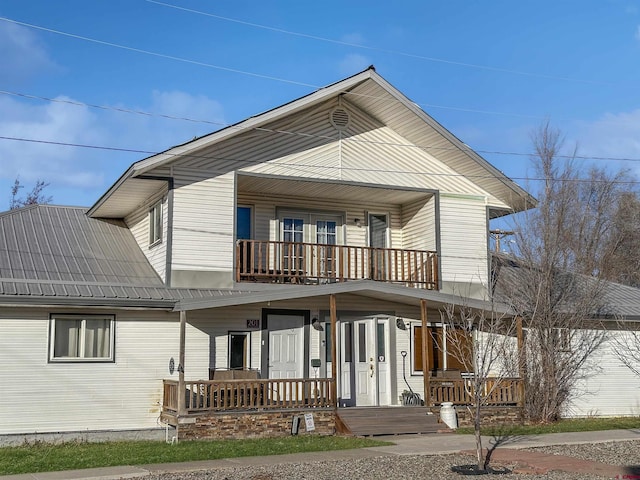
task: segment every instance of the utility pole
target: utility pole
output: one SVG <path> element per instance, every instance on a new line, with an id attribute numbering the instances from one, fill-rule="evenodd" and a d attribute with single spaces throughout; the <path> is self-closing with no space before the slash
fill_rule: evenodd
<path id="1" fill-rule="evenodd" d="M 502 238 L 507 236 L 514 235 L 515 231 L 509 231 L 497 229 L 496 229 L 488 231 L 493 239 L 494 239 L 495 243 L 495 251 L 500 254 L 500 242 Z"/>

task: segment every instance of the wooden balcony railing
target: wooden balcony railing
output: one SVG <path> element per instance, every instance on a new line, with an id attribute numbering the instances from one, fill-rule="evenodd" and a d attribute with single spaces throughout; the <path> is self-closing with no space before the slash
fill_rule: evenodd
<path id="1" fill-rule="evenodd" d="M 471 383 L 471 380 L 464 379 L 430 378 L 429 383 L 430 387 L 431 405 L 438 405 L 444 402 L 451 402 L 455 405 L 469 405 L 473 403 Z M 502 379 L 488 379 L 483 386 L 484 390 L 483 394 L 486 398 L 485 405 L 490 406 L 522 405 L 521 391 L 521 385 L 522 379 L 516 378 L 504 378 Z"/>
<path id="2" fill-rule="evenodd" d="M 327 408 L 335 406 L 335 402 L 332 396 L 332 380 L 325 378 L 315 379 L 281 379 L 208 381 L 202 380 L 185 382 L 185 407 L 188 413 L 214 411 L 296 408 Z M 164 379 L 163 412 L 178 412 L 178 381 Z"/>
<path id="3" fill-rule="evenodd" d="M 408 286 L 429 289 L 438 289 L 438 272 L 437 253 L 431 251 L 340 245 L 249 240 L 238 240 L 236 248 L 236 281 L 241 282 L 271 282 L 304 284 L 341 282 L 351 280 L 371 280 L 402 284 Z"/>

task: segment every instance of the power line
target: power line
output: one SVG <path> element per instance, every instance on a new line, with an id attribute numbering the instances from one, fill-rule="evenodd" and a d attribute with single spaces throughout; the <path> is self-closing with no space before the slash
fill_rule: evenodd
<path id="1" fill-rule="evenodd" d="M 224 161 L 252 164 L 257 162 L 253 159 L 246 159 L 230 157 L 223 157 L 212 155 L 200 155 L 152 151 L 146 150 L 64 142 L 6 136 L 0 136 L 0 140 L 14 141 L 72 147 L 152 155 L 164 155 L 183 158 L 189 158 Z M 267 161 L 269 165 L 283 166 L 293 170 L 306 171 L 313 169 L 336 170 L 377 173 L 421 175 L 435 177 L 459 177 L 473 179 L 498 179 L 498 175 L 481 175 L 403 170 L 396 170 L 350 167 L 343 167 L 315 164 L 296 164 L 274 161 Z M 640 181 L 625 181 L 578 179 L 563 179 L 558 182 L 585 183 L 609 183 L 633 185 L 640 184 Z M 507 177 L 512 180 L 532 181 L 539 182 L 554 180 L 546 177 Z"/>
<path id="2" fill-rule="evenodd" d="M 206 67 L 255 77 L 265 79 L 302 86 L 316 88 L 320 88 L 318 86 L 297 81 L 289 80 L 281 78 L 217 65 L 184 58 L 137 48 L 100 40 L 88 37 L 56 30 L 7 18 L 8 17 L 0 17 L 0 20 L 19 25 L 68 37 L 82 40 L 103 45 L 162 58 Z"/>
<path id="3" fill-rule="evenodd" d="M 82 40 L 138 53 L 145 54 L 157 57 L 235 73 L 275 81 L 317 89 L 323 88 L 321 86 L 293 80 L 231 68 L 165 54 L 127 46 L 70 33 L 52 29 L 11 19 L 4 17 L 0 17 L 0 20 L 23 26 Z M 532 115 L 457 107 L 452 107 L 421 102 L 412 102 L 421 107 L 442 109 L 472 113 L 518 117 L 521 118 L 529 118 L 542 120 L 546 117 Z M 366 94 L 347 91 L 342 91 L 343 94 L 373 99 L 385 100 L 389 99 Z"/>
<path id="4" fill-rule="evenodd" d="M 0 90 L 0 94 L 26 98 L 93 108 L 130 114 L 136 114 L 145 116 L 207 124 L 233 129 L 244 129 L 244 127 L 222 122 L 175 116 L 164 114 L 88 103 L 72 100 L 46 97 L 16 92 Z M 474 149 L 470 148 L 444 147 L 437 146 L 366 140 L 353 138 L 343 138 L 342 140 L 347 142 L 380 145 L 413 148 L 426 150 L 451 151 L 458 151 L 466 153 L 479 153 L 487 155 L 498 155 L 520 157 L 533 157 L 535 153 L 507 151 Z M 640 158 L 585 155 L 567 155 L 557 154 L 556 158 L 583 160 L 634 162 L 640 162 Z M 261 127 L 253 127 L 248 130 L 291 135 L 297 135 L 312 138 L 331 140 L 338 140 L 332 136 Z M 139 153 L 150 153 L 141 150 Z"/>
<path id="5" fill-rule="evenodd" d="M 293 31 L 218 15 L 154 0 L 144 0 L 150 3 L 175 9 L 234 23 L 284 34 L 335 44 L 400 56 L 433 62 L 504 73 L 563 81 L 584 83 L 600 85 L 616 86 L 611 83 L 557 76 L 509 69 L 477 64 L 444 59 L 416 54 L 395 50 L 369 46 L 352 42 L 343 41 L 306 33 Z"/>

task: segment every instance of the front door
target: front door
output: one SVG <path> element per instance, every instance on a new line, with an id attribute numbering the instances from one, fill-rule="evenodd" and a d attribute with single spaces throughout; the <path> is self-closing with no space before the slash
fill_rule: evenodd
<path id="1" fill-rule="evenodd" d="M 355 397 L 356 405 L 361 406 L 369 406 L 377 404 L 377 376 L 376 367 L 377 362 L 374 351 L 375 345 L 375 331 L 373 321 L 369 320 L 358 320 L 353 322 L 354 326 L 354 354 L 355 384 Z"/>
<path id="2" fill-rule="evenodd" d="M 384 318 L 362 318 L 358 319 L 341 319 L 340 326 L 340 383 L 339 387 L 340 406 L 362 406 L 389 405 L 391 401 L 390 389 L 389 344 L 388 319 Z"/>
<path id="3" fill-rule="evenodd" d="M 297 378 L 304 378 L 304 315 L 296 315 L 268 314 L 267 319 L 269 353 L 268 358 L 268 377 L 276 379 Z"/>

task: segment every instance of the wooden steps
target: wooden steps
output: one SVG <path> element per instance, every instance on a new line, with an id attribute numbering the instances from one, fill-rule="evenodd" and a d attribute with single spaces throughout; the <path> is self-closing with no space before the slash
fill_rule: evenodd
<path id="1" fill-rule="evenodd" d="M 337 412 L 337 429 L 339 433 L 363 436 L 405 434 L 420 434 L 433 433 L 447 429 L 446 425 L 438 423 L 438 416 L 434 414 L 428 414 L 428 409 L 420 406 L 400 406 L 396 407 L 353 407 L 339 408 Z"/>

